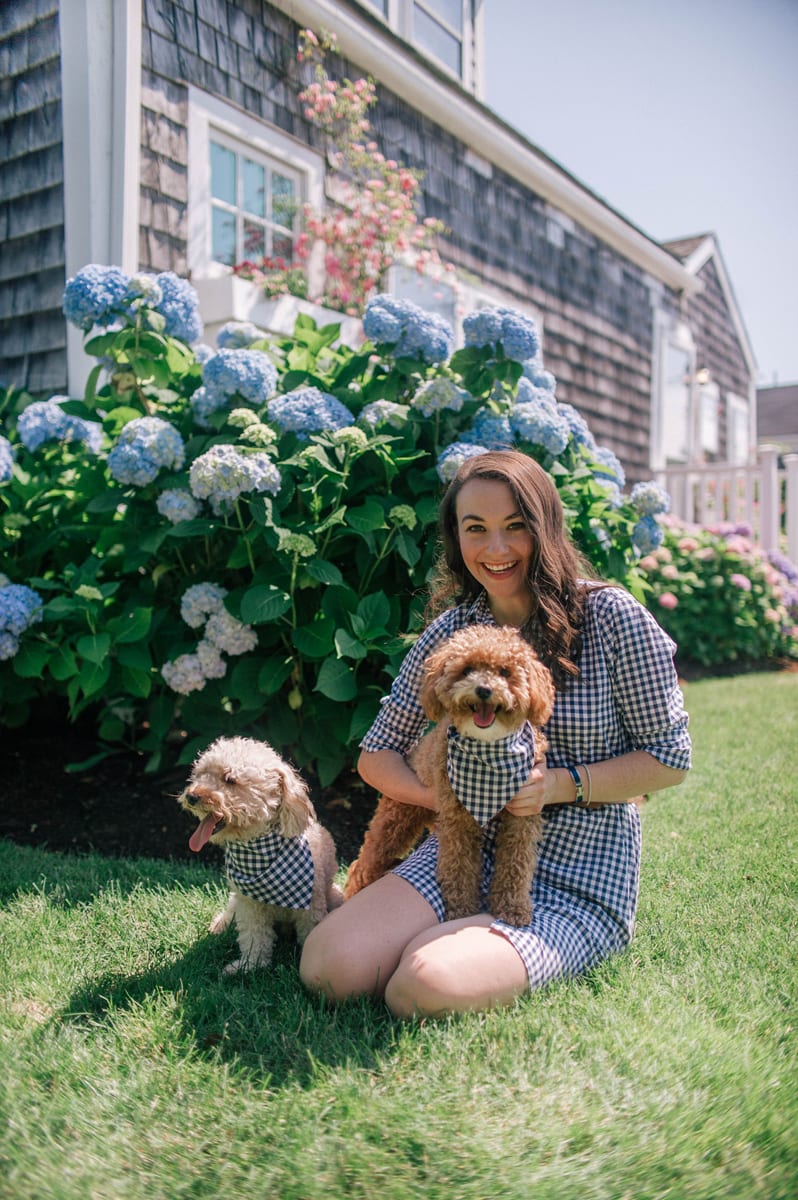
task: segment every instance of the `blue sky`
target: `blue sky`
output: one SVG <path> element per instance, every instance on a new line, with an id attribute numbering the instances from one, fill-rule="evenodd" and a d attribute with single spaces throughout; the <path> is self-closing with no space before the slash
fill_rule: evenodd
<path id="1" fill-rule="evenodd" d="M 758 364 L 760 384 L 798 382 L 798 0 L 485 0 L 487 105 L 648 235 L 659 241 L 706 232 L 715 233 Z"/>

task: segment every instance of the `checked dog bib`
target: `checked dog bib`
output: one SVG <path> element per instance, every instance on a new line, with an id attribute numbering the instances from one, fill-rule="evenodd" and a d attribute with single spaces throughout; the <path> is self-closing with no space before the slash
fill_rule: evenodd
<path id="1" fill-rule="evenodd" d="M 232 886 L 240 893 L 249 898 L 276 906 L 295 909 L 309 909 L 311 901 L 314 879 L 314 868 L 312 854 L 305 835 L 288 839 L 275 831 L 243 843 L 228 843 L 225 847 L 225 867 Z"/>

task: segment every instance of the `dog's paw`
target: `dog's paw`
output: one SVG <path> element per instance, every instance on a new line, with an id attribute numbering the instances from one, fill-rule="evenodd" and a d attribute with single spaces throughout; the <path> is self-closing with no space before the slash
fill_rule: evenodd
<path id="1" fill-rule="evenodd" d="M 491 915 L 495 918 L 515 927 L 520 927 L 530 924 L 532 915 L 531 903 L 506 903 L 489 904 Z"/>
<path id="2" fill-rule="evenodd" d="M 223 933 L 229 928 L 231 921 L 231 916 L 224 910 L 215 915 L 208 928 L 210 933 L 216 935 Z"/>

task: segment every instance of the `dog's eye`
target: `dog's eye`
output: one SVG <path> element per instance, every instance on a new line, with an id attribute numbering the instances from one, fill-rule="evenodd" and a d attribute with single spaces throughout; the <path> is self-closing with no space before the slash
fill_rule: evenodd
<path id="1" fill-rule="evenodd" d="M 229 773 L 225 773 L 223 780 L 225 784 L 230 785 L 237 785 L 237 779 L 233 774 Z"/>
<path id="2" fill-rule="evenodd" d="M 508 678 L 512 675 L 510 669 L 506 667 L 501 667 L 499 673 L 503 678 Z"/>
<path id="3" fill-rule="evenodd" d="M 471 666 L 466 666 L 462 672 L 462 677 L 466 677 L 472 673 L 473 669 Z"/>

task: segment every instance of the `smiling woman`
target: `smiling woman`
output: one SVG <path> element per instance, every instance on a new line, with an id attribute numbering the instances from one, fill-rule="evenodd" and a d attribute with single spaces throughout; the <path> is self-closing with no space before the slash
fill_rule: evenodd
<path id="1" fill-rule="evenodd" d="M 456 601 L 433 620 L 409 652 L 376 721 L 363 739 L 359 770 L 364 780 L 396 802 L 438 812 L 437 788 L 419 779 L 408 759 L 426 727 L 422 690 L 428 662 L 452 635 L 469 626 L 517 626 L 551 672 L 557 688 L 553 714 L 544 731 L 550 745 L 544 762 L 529 758 L 531 769 L 501 810 L 482 823 L 482 911 L 450 921 L 441 890 L 438 839 L 433 832 L 400 866 L 357 893 L 309 935 L 300 968 L 305 983 L 335 1001 L 365 993 L 381 995 L 396 1016 L 436 1015 L 501 1005 L 562 975 L 577 974 L 628 944 L 634 929 L 640 853 L 639 795 L 681 782 L 691 761 L 687 721 L 672 659 L 674 645 L 640 604 L 623 590 L 593 581 L 565 532 L 562 507 L 552 478 L 531 458 L 512 449 L 473 455 L 463 462 L 446 491 L 440 513 L 444 558 L 436 600 Z M 503 811 L 520 818 L 543 814 L 544 831 L 531 891 L 532 920 L 519 926 L 488 912 Z M 494 793 L 498 784 L 486 776 L 480 787 Z"/>

